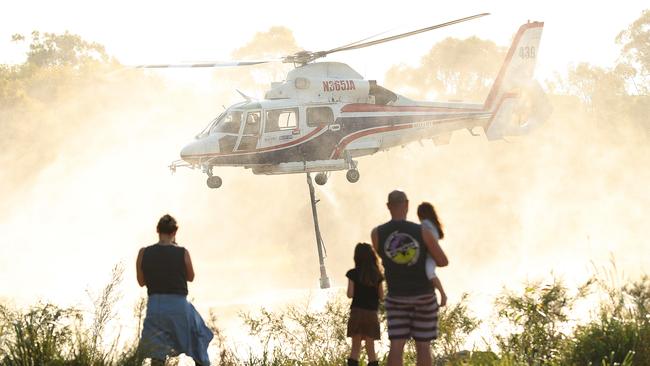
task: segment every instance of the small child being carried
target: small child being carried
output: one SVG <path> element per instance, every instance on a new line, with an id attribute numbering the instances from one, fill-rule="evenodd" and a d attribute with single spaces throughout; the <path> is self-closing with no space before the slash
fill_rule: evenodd
<path id="1" fill-rule="evenodd" d="M 436 239 L 436 240 L 440 240 L 444 238 L 444 233 L 433 205 L 427 202 L 424 202 L 418 206 L 417 213 L 423 227 L 431 232 Z M 426 271 L 427 277 L 432 281 L 434 288 L 438 290 L 440 294 L 440 301 L 439 306 L 444 307 L 447 301 L 447 297 L 445 293 L 440 280 L 435 272 L 436 264 L 433 258 L 428 253 L 426 263 Z"/>

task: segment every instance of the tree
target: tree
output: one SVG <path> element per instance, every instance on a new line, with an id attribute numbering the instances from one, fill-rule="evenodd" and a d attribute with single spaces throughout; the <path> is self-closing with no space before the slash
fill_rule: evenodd
<path id="1" fill-rule="evenodd" d="M 569 69 L 566 80 L 563 82 L 563 89 L 567 94 L 576 95 L 599 120 L 617 120 L 621 114 L 625 114 L 625 109 L 629 101 L 629 94 L 627 89 L 628 81 L 635 73 L 634 69 L 628 64 L 620 64 L 613 68 L 605 68 L 591 65 L 587 63 L 581 63 L 576 66 Z"/>
<path id="2" fill-rule="evenodd" d="M 274 62 L 266 64 L 244 67 L 216 69 L 215 75 L 218 87 L 236 85 L 237 89 L 247 92 L 255 92 L 260 94 L 268 89 L 271 82 L 283 80 L 290 67 L 281 63 Z M 280 26 L 273 26 L 268 31 L 256 33 L 251 41 L 231 53 L 232 59 L 261 59 L 276 58 L 296 52 L 300 49 L 297 45 L 291 29 Z M 232 89 L 219 91 L 230 96 L 235 96 Z"/>
<path id="3" fill-rule="evenodd" d="M 56 159 L 62 148 L 82 135 L 96 133 L 98 128 L 110 128 L 111 124 L 88 123 L 92 119 L 106 121 L 108 113 L 117 110 L 109 104 L 119 102 L 146 98 L 145 90 L 155 90 L 151 77 L 146 77 L 139 69 L 110 74 L 118 64 L 106 54 L 103 46 L 67 32 L 63 34 L 45 33 L 35 31 L 26 37 L 17 33 L 12 37 L 13 41 L 28 43 L 25 62 L 15 65 L 0 65 L 0 145 L 4 148 L 0 163 L 5 167 L 0 174 L 0 193 L 7 189 L 23 189 L 30 180 L 38 175 L 40 170 Z M 8 204 L 15 192 L 3 199 L 3 204 Z"/>
<path id="4" fill-rule="evenodd" d="M 617 43 L 622 44 L 622 56 L 637 67 L 640 73 L 640 79 L 637 87 L 640 88 L 639 93 L 647 93 L 650 88 L 650 10 L 644 10 L 639 18 L 632 23 L 627 29 L 619 33 L 616 39 Z"/>
<path id="5" fill-rule="evenodd" d="M 434 45 L 428 53 L 422 57 L 420 65 L 413 67 L 402 65 L 393 66 L 386 74 L 386 86 L 401 93 L 405 93 L 420 99 L 431 98 L 434 93 L 439 98 L 471 100 L 480 100 L 486 96 L 505 56 L 505 49 L 497 46 L 494 42 L 476 37 L 470 37 L 463 40 L 452 38 L 448 38 Z"/>
<path id="6" fill-rule="evenodd" d="M 55 66 L 68 66 L 77 67 L 93 63 L 109 62 L 109 58 L 105 51 L 104 46 L 94 42 L 89 42 L 83 39 L 79 36 L 66 31 L 64 34 L 46 33 L 42 34 L 34 30 L 31 34 L 26 66 L 50 67 Z M 20 34 L 14 34 L 11 39 L 15 42 L 23 42 L 27 40 L 26 37 Z"/>
<path id="7" fill-rule="evenodd" d="M 593 121 L 601 122 L 603 126 L 615 127 L 615 131 L 624 130 L 621 126 L 638 129 L 638 136 L 649 136 L 647 111 L 650 106 L 650 99 L 647 94 L 650 89 L 650 10 L 644 10 L 639 18 L 617 36 L 616 42 L 622 45 L 620 61 L 612 67 L 604 67 L 581 63 L 569 69 L 565 78 L 558 77 L 558 92 L 579 97 L 583 105 L 591 114 Z"/>

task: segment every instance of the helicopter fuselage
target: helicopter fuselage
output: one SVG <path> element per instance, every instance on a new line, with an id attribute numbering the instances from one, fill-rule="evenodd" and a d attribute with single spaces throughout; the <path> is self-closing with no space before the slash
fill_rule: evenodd
<path id="1" fill-rule="evenodd" d="M 258 174 L 278 174 L 299 172 L 339 170 L 348 168 L 351 158 L 367 155 L 418 140 L 427 139 L 442 142 L 455 130 L 485 126 L 492 113 L 483 109 L 483 104 L 449 103 L 440 103 L 436 106 L 393 106 L 364 103 L 343 103 L 339 102 L 306 104 L 295 100 L 265 100 L 245 102 L 231 107 L 223 114 L 201 135 L 181 151 L 181 158 L 189 164 L 203 166 L 243 166 L 251 169 Z M 346 87 L 354 84 L 343 82 Z"/>

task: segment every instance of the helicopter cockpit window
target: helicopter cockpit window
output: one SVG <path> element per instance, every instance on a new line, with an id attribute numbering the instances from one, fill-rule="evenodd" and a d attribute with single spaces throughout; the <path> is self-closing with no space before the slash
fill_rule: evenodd
<path id="1" fill-rule="evenodd" d="M 241 111 L 231 111 L 222 116 L 212 128 L 211 133 L 217 132 L 226 133 L 231 133 L 235 134 L 239 133 L 240 125 L 241 125 L 242 113 Z"/>
<path id="2" fill-rule="evenodd" d="M 243 133 L 246 135 L 255 135 L 259 134 L 261 121 L 261 111 L 255 111 L 253 112 L 248 112 L 246 119 L 246 122 Z"/>
<path id="3" fill-rule="evenodd" d="M 271 132 L 290 129 L 294 129 L 297 127 L 298 117 L 298 110 L 294 108 L 295 109 L 291 109 L 273 110 L 267 111 L 266 119 L 265 132 Z"/>
<path id="4" fill-rule="evenodd" d="M 321 126 L 322 125 L 326 125 L 334 122 L 334 116 L 331 107 L 308 107 L 307 110 L 307 125 L 311 127 Z"/>

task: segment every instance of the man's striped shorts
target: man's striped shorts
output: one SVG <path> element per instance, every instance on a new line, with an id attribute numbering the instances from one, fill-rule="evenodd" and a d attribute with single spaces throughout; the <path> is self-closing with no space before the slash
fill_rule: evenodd
<path id="1" fill-rule="evenodd" d="M 425 342 L 433 340 L 438 337 L 438 312 L 439 308 L 435 294 L 429 294 L 409 297 L 387 296 L 385 300 L 385 306 L 387 318 L 387 326 L 389 339 L 407 339 L 412 338 L 417 342 Z"/>

